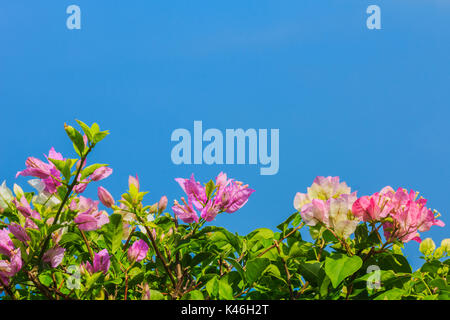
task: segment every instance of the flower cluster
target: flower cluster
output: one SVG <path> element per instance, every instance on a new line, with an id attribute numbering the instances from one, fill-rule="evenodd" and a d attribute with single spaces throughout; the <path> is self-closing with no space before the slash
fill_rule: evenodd
<path id="1" fill-rule="evenodd" d="M 434 225 L 443 227 L 445 224 L 440 220 L 436 219 L 434 212 L 426 207 L 427 200 L 421 197 L 417 199 L 418 193 L 412 190 L 408 193 L 407 189 L 399 188 L 395 191 L 389 186 L 384 188 L 380 191 L 370 196 L 365 196 L 358 199 L 354 204 L 352 210 L 355 215 L 365 221 L 373 223 L 380 222 L 383 224 L 383 228 L 386 239 L 397 240 L 405 243 L 411 240 L 421 242 L 419 231 L 423 232 L 427 231 Z"/>
<path id="2" fill-rule="evenodd" d="M 335 231 L 337 235 L 346 238 L 354 232 L 358 223 L 362 221 L 374 225 L 379 222 L 383 228 L 385 238 L 389 241 L 400 241 L 405 243 L 411 240 L 421 242 L 419 232 L 428 231 L 433 225 L 444 226 L 443 222 L 436 219 L 434 212 L 426 207 L 427 200 L 421 197 L 417 198 L 419 193 L 400 188 L 396 191 L 388 186 L 370 196 L 363 196 L 357 199 L 356 192 L 351 193 L 350 189 L 345 182 L 339 183 L 339 177 L 317 177 L 309 188 L 307 194 L 297 193 L 294 199 L 294 206 L 300 213 L 306 225 L 315 226 L 318 222 Z"/>
<path id="3" fill-rule="evenodd" d="M 182 220 L 187 223 L 199 222 L 199 217 L 196 210 L 200 211 L 200 217 L 208 222 L 214 220 L 218 214 L 223 212 L 232 213 L 243 207 L 247 202 L 254 190 L 249 188 L 241 182 L 233 179 L 228 179 L 226 174 L 222 172 L 217 176 L 214 186 L 210 185 L 209 190 L 199 182 L 195 180 L 193 173 L 190 179 L 177 178 L 176 180 L 188 197 L 188 201 L 182 196 L 182 204 L 175 200 L 172 208 L 175 214 Z M 215 194 L 211 196 L 213 189 L 215 189 Z M 207 191 L 211 192 L 209 197 Z"/>
<path id="4" fill-rule="evenodd" d="M 307 194 L 297 193 L 294 199 L 294 207 L 301 212 L 302 218 L 307 225 L 314 226 L 318 223 L 321 223 L 335 231 L 337 235 L 347 239 L 354 231 L 359 221 L 356 217 L 351 214 L 351 208 L 356 199 L 356 192 L 352 193 L 350 189 L 345 182 L 340 182 L 338 177 L 323 177 L 319 176 L 314 181 L 312 185 L 307 190 Z"/>

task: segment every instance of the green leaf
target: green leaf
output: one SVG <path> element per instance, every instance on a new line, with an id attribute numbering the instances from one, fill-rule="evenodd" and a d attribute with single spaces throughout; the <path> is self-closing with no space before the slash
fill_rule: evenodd
<path id="1" fill-rule="evenodd" d="M 271 264 L 263 271 L 262 275 L 267 276 L 272 276 L 286 283 L 286 281 L 282 278 L 281 273 L 279 269 L 276 265 L 272 264 Z"/>
<path id="2" fill-rule="evenodd" d="M 409 273 L 413 272 L 412 271 L 411 267 L 408 262 L 406 258 L 402 255 L 396 254 L 392 254 L 388 253 L 388 254 L 383 255 L 379 261 L 379 267 L 384 270 L 392 270 L 396 272 Z"/>
<path id="3" fill-rule="evenodd" d="M 245 276 L 245 272 L 243 268 L 235 259 L 229 258 L 225 258 L 225 260 L 229 262 L 236 270 L 240 275 L 241 277 L 244 281 L 246 280 Z"/>
<path id="4" fill-rule="evenodd" d="M 246 236 L 248 240 L 247 245 L 248 250 L 251 250 L 256 244 L 260 244 L 261 242 L 265 240 L 274 239 L 274 233 L 272 230 L 265 228 L 260 228 L 255 230 Z"/>
<path id="5" fill-rule="evenodd" d="M 255 258 L 253 259 L 248 261 L 246 265 L 246 277 L 248 281 L 250 284 L 258 280 L 262 274 L 265 269 L 270 265 L 270 260 L 266 258 Z"/>
<path id="6" fill-rule="evenodd" d="M 86 135 L 89 141 L 92 141 L 93 136 L 90 127 L 83 122 L 79 120 L 76 120 L 78 124 L 79 124 L 83 131 Z"/>
<path id="7" fill-rule="evenodd" d="M 73 143 L 75 148 L 75 151 L 81 156 L 84 150 L 85 146 L 84 142 L 83 137 L 80 132 L 71 126 L 65 125 L 65 130 L 67 134 Z"/>
<path id="8" fill-rule="evenodd" d="M 194 290 L 184 295 L 182 299 L 185 300 L 204 300 L 204 298 L 203 293 L 199 290 Z"/>
<path id="9" fill-rule="evenodd" d="M 290 258 L 294 258 L 299 257 L 306 256 L 308 252 L 312 246 L 310 243 L 303 241 L 298 241 L 294 243 L 293 243 L 289 250 L 289 256 Z"/>
<path id="10" fill-rule="evenodd" d="M 420 269 L 421 272 L 426 272 L 432 274 L 432 275 L 437 273 L 442 264 L 439 260 L 432 260 L 430 261 L 425 263 Z"/>
<path id="11" fill-rule="evenodd" d="M 382 294 L 377 295 L 375 299 L 373 300 L 400 300 L 403 294 L 405 294 L 404 290 L 397 288 L 393 288 L 393 289 L 380 293 Z"/>
<path id="12" fill-rule="evenodd" d="M 103 132 L 99 132 L 95 134 L 94 133 L 93 139 L 93 143 L 95 144 L 99 142 L 105 138 L 109 133 L 108 131 L 101 131 Z"/>
<path id="13" fill-rule="evenodd" d="M 357 256 L 348 257 L 347 255 L 341 254 L 333 254 L 325 258 L 325 271 L 327 275 L 330 279 L 334 288 L 335 288 L 346 278 L 354 273 L 360 269 L 363 263 L 362 259 Z"/>
<path id="14" fill-rule="evenodd" d="M 229 300 L 233 300 L 233 291 L 232 287 L 228 284 L 228 282 L 226 278 L 222 278 L 219 282 L 219 298 L 222 299 Z"/>
<path id="15" fill-rule="evenodd" d="M 106 244 L 107 244 L 113 254 L 121 247 L 123 235 L 123 230 L 122 215 L 118 214 L 113 214 L 109 217 L 110 221 L 107 225 L 106 223 L 105 227 L 106 231 L 104 236 Z"/>
<path id="16" fill-rule="evenodd" d="M 217 276 L 214 276 L 213 278 L 209 280 L 206 284 L 206 289 L 208 293 L 208 295 L 212 298 L 217 297 L 219 293 L 219 281 Z"/>
<path id="17" fill-rule="evenodd" d="M 156 290 L 150 289 L 150 300 L 164 300 L 164 296 L 161 292 Z"/>
<path id="18" fill-rule="evenodd" d="M 140 283 L 144 280 L 144 271 L 143 271 L 138 267 L 133 267 L 129 272 L 129 283 L 130 287 L 131 287 Z"/>
<path id="19" fill-rule="evenodd" d="M 315 261 L 308 261 L 299 265 L 299 271 L 302 276 L 309 282 L 314 285 L 317 285 L 319 281 L 319 277 L 320 269 L 322 265 L 322 263 Z"/>
<path id="20" fill-rule="evenodd" d="M 319 292 L 321 297 L 326 297 L 328 295 L 328 291 L 329 285 L 331 281 L 329 277 L 326 274 L 320 286 L 320 292 Z"/>
<path id="21" fill-rule="evenodd" d="M 216 187 L 214 182 L 211 180 L 206 184 L 205 188 L 206 186 L 205 190 L 208 201 L 210 199 L 213 192 L 215 188 Z"/>
<path id="22" fill-rule="evenodd" d="M 64 233 L 59 243 L 61 246 L 66 247 L 66 245 L 72 245 L 76 243 L 82 243 L 83 241 L 83 240 L 79 234 L 71 232 L 66 232 L 68 233 Z"/>
<path id="23" fill-rule="evenodd" d="M 47 274 L 42 273 L 42 274 L 39 275 L 39 279 L 41 283 L 45 286 L 50 286 L 53 282 L 53 280 L 51 276 Z"/>

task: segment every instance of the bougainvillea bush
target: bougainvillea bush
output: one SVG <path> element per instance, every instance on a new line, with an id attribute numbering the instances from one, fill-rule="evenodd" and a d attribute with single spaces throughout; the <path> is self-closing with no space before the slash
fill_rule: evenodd
<path id="1" fill-rule="evenodd" d="M 114 171 L 105 164 L 89 164 L 89 157 L 95 148 L 109 133 L 94 123 L 91 127 L 78 120 L 81 130 L 65 124 L 65 130 L 74 146 L 76 157 L 67 158 L 51 148 L 44 160 L 30 156 L 17 176 L 30 177 L 29 184 L 36 190 L 27 193 L 15 183 L 11 190 L 4 182 L 0 187 L 0 299 L 108 299 L 112 300 L 235 299 L 249 300 L 254 299 L 449 299 L 449 265 L 450 239 L 444 239 L 438 248 L 431 238 L 421 239 L 432 226 L 445 227 L 438 213 L 427 208 L 426 200 L 413 191 L 386 187 L 373 195 L 360 196 L 337 177 L 317 177 L 305 193 L 296 193 L 294 200 L 295 212 L 273 230 L 269 228 L 257 229 L 246 235 L 239 235 L 213 224 L 218 214 L 236 214 L 250 200 L 255 190 L 223 173 L 203 185 L 193 177 L 175 179 L 184 195 L 170 206 L 166 197 L 147 202 L 147 192 L 141 191 L 138 176 L 129 176 L 128 189 L 117 201 L 100 183 Z M 414 272 L 402 252 L 403 244 L 410 241 L 418 241 L 424 262 L 422 267 Z M 82 195 L 87 188 L 97 188 L 98 199 L 91 199 Z M 309 230 L 310 242 L 302 238 L 301 228 Z"/>

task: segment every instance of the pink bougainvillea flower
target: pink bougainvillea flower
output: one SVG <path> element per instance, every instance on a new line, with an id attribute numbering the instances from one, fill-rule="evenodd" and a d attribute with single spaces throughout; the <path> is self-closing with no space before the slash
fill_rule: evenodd
<path id="1" fill-rule="evenodd" d="M 6 255 L 6 256 L 10 257 L 12 252 L 14 249 L 14 245 L 9 235 L 10 233 L 10 231 L 6 228 L 4 229 L 0 229 L 0 254 Z"/>
<path id="2" fill-rule="evenodd" d="M 12 202 L 16 207 L 17 209 L 26 219 L 24 227 L 27 228 L 38 229 L 37 225 L 35 223 L 31 218 L 39 220 L 41 220 L 40 214 L 36 211 L 32 209 L 30 205 L 24 196 L 18 201 L 14 199 Z"/>
<path id="3" fill-rule="evenodd" d="M 108 214 L 104 211 L 99 211 L 98 206 L 99 202 L 91 199 L 80 196 L 79 201 L 77 205 L 71 204 L 70 206 L 71 208 L 79 211 L 78 215 L 74 218 L 74 222 L 78 224 L 79 229 L 85 231 L 90 231 L 99 229 L 105 224 L 109 222 L 109 218 Z"/>
<path id="4" fill-rule="evenodd" d="M 220 206 L 213 201 L 209 201 L 206 206 L 202 209 L 201 214 L 201 218 L 209 222 L 215 219 L 215 218 L 221 211 L 221 210 Z"/>
<path id="5" fill-rule="evenodd" d="M 232 180 L 227 178 L 227 174 L 226 173 L 220 172 L 216 178 L 216 186 L 220 188 L 227 186 Z"/>
<path id="6" fill-rule="evenodd" d="M 21 257 L 21 253 L 20 248 L 18 248 L 12 251 L 11 250 L 10 259 L 8 260 L 0 260 L 0 278 L 5 285 L 9 285 L 10 278 L 17 274 L 21 269 L 23 264 Z"/>
<path id="7" fill-rule="evenodd" d="M 329 204 L 327 201 L 315 199 L 311 199 L 313 200 L 309 203 L 303 205 L 301 212 L 301 216 L 306 225 L 313 226 L 320 222 L 321 222 L 327 225 L 329 217 L 328 218 Z"/>
<path id="8" fill-rule="evenodd" d="M 26 161 L 26 169 L 22 171 L 17 172 L 16 177 L 20 176 L 31 176 L 36 177 L 40 179 L 44 182 L 45 186 L 45 191 L 52 194 L 56 192 L 57 187 L 61 185 L 60 179 L 61 175 L 59 171 L 55 166 L 49 159 L 60 160 L 64 160 L 63 156 L 59 153 L 55 151 L 53 147 L 52 147 L 49 152 L 48 156 L 45 156 L 48 162 L 46 163 L 38 159 L 33 157 L 29 157 Z"/>
<path id="9" fill-rule="evenodd" d="M 99 181 L 104 179 L 111 175 L 113 171 L 113 169 L 108 167 L 101 167 L 97 169 L 89 177 L 91 181 Z"/>
<path id="10" fill-rule="evenodd" d="M 188 204 L 186 201 L 182 196 L 181 200 L 183 201 L 184 205 L 179 204 L 176 200 L 174 200 L 174 204 L 172 208 L 172 209 L 176 216 L 177 216 L 183 221 L 186 223 L 191 223 L 200 221 L 196 211 L 194 209 L 192 203 L 191 198 L 188 198 Z"/>
<path id="11" fill-rule="evenodd" d="M 147 255 L 149 248 L 147 244 L 144 240 L 140 239 L 132 244 L 128 250 L 128 259 L 132 262 L 139 262 L 143 260 Z"/>
<path id="12" fill-rule="evenodd" d="M 22 196 L 20 200 L 21 201 L 14 200 L 12 201 L 16 207 L 19 212 L 26 218 L 30 218 L 31 217 L 36 219 L 40 219 L 40 217 L 39 213 L 33 210 L 32 209 L 30 205 L 24 196 Z"/>
<path id="13" fill-rule="evenodd" d="M 350 194 L 351 190 L 345 182 L 340 182 L 339 177 L 330 177 L 332 176 L 325 177 L 321 176 L 317 176 L 310 187 L 307 188 L 307 192 L 306 194 L 298 192 L 294 199 L 294 208 L 299 211 L 300 211 L 305 204 L 310 203 L 314 199 L 322 200 L 326 200 L 339 197 L 342 194 Z"/>
<path id="14" fill-rule="evenodd" d="M 349 194 L 342 194 L 337 198 L 333 198 L 326 200 L 311 199 L 313 200 L 309 203 L 303 205 L 301 212 L 301 217 L 306 224 L 310 226 L 314 226 L 319 223 L 321 223 L 335 231 L 336 235 L 345 238 L 347 238 L 355 231 L 356 227 L 360 220 L 353 215 L 351 211 L 352 206 L 356 199 L 356 192 Z"/>
<path id="15" fill-rule="evenodd" d="M 15 237 L 20 241 L 26 243 L 26 242 L 31 240 L 26 231 L 23 227 L 16 223 L 11 223 L 8 228 Z"/>
<path id="16" fill-rule="evenodd" d="M 61 247 L 57 246 L 54 246 L 56 247 L 50 249 L 45 252 L 42 258 L 43 261 L 49 264 L 52 268 L 56 268 L 62 261 L 64 257 L 65 249 Z"/>
<path id="17" fill-rule="evenodd" d="M 109 208 L 110 208 L 114 205 L 115 201 L 111 194 L 110 195 L 109 191 L 102 187 L 98 187 L 98 192 L 97 192 L 99 200 L 100 200 L 102 204 Z"/>
<path id="18" fill-rule="evenodd" d="M 95 211 L 86 212 L 78 214 L 73 221 L 78 224 L 79 229 L 85 231 L 91 231 L 100 229 L 103 225 L 109 223 L 109 218 L 108 214 L 104 211 L 100 211 L 97 210 Z"/>
<path id="19" fill-rule="evenodd" d="M 201 185 L 201 183 L 195 180 L 193 173 L 190 179 L 178 178 L 175 179 L 186 194 L 197 210 L 202 210 L 206 203 L 208 199 L 207 199 L 205 187 Z"/>
<path id="20" fill-rule="evenodd" d="M 357 198 L 356 196 L 356 192 L 350 194 L 343 194 L 336 198 L 332 198 L 326 201 L 329 203 L 328 223 L 329 227 L 335 231 L 337 235 L 344 238 L 348 238 L 355 230 L 360 220 L 352 214 L 352 207 Z"/>
<path id="21" fill-rule="evenodd" d="M 216 195 L 220 207 L 222 211 L 229 213 L 233 213 L 241 208 L 247 203 L 250 196 L 255 190 L 248 188 L 248 185 L 243 185 L 242 182 L 233 180 L 228 183 L 225 187 L 219 189 Z"/>
<path id="22" fill-rule="evenodd" d="M 73 189 L 75 193 L 79 194 L 83 193 L 86 189 L 89 183 L 93 181 L 99 181 L 104 179 L 111 175 L 113 171 L 113 169 L 108 167 L 102 166 L 104 167 L 97 168 L 91 175 L 84 179 L 80 181 L 78 177 L 77 183 Z"/>
<path id="23" fill-rule="evenodd" d="M 88 273 L 93 274 L 99 272 L 103 272 L 105 275 L 108 271 L 110 266 L 110 257 L 108 251 L 104 249 L 94 255 L 94 260 L 92 265 L 88 262 L 87 262 L 81 266 L 83 270 L 84 268 Z"/>
<path id="24" fill-rule="evenodd" d="M 389 187 L 385 187 L 381 191 L 374 194 L 370 196 L 364 196 L 357 199 L 354 203 L 352 207 L 352 211 L 355 216 L 366 222 L 372 222 L 379 221 L 384 218 L 389 214 L 392 209 L 392 203 L 391 199 L 392 195 L 391 191 L 394 191 Z"/>
<path id="25" fill-rule="evenodd" d="M 241 182 L 232 179 L 228 179 L 226 174 L 222 172 L 216 177 L 215 189 L 217 190 L 209 200 L 206 192 L 206 188 L 199 182 L 195 180 L 193 173 L 190 179 L 179 178 L 175 179 L 188 196 L 188 203 L 182 198 L 184 205 L 180 205 L 176 200 L 173 207 L 174 213 L 180 217 L 185 222 L 189 223 L 200 221 L 194 208 L 200 211 L 201 218 L 207 221 L 212 221 L 221 212 L 233 213 L 243 207 L 247 202 L 250 196 L 255 190 L 249 188 Z"/>
<path id="26" fill-rule="evenodd" d="M 161 213 L 165 210 L 166 210 L 168 203 L 168 201 L 167 196 L 162 196 L 159 201 L 158 204 L 158 212 Z"/>
<path id="27" fill-rule="evenodd" d="M 393 195 L 393 190 L 389 194 L 391 197 L 391 206 L 392 208 L 389 215 L 392 217 L 392 221 L 385 222 L 383 225 L 384 232 L 386 239 L 396 239 L 405 243 L 411 240 L 421 242 L 419 231 L 422 232 L 428 231 L 434 225 L 443 227 L 445 225 L 443 221 L 436 219 L 435 215 L 432 210 L 428 209 L 426 206 L 427 200 L 422 198 L 416 199 L 418 194 L 412 190 L 408 193 L 406 189 L 400 188 Z"/>
<path id="28" fill-rule="evenodd" d="M 81 181 L 78 180 L 76 185 L 75 185 L 73 189 L 74 193 L 80 194 L 84 192 L 86 189 L 90 181 L 89 179 L 84 179 Z"/>

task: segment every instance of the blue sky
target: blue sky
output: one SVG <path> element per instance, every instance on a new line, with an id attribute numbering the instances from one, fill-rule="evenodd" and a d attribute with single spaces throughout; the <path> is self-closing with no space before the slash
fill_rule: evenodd
<path id="1" fill-rule="evenodd" d="M 165 193 L 171 202 L 183 194 L 173 178 L 188 177 L 192 173 L 205 182 L 221 171 L 248 184 L 256 190 L 245 207 L 234 214 L 222 214 L 214 223 L 244 234 L 257 227 L 273 227 L 294 212 L 292 202 L 296 191 L 304 192 L 316 176 L 338 176 L 361 195 L 372 194 L 387 185 L 417 189 L 429 200 L 429 205 L 443 213 L 442 220 L 449 226 L 450 199 L 448 195 L 450 176 L 449 122 L 450 38 L 450 3 L 444 0 L 334 1 L 154 1 L 30 1 L 14 0 L 0 3 L 0 105 L 3 136 L 0 157 L 0 180 L 25 185 L 26 178 L 14 179 L 15 173 L 23 168 L 27 155 L 41 156 L 53 146 L 67 157 L 74 155 L 63 129 L 64 122 L 74 124 L 76 119 L 97 123 L 112 133 L 95 151 L 91 161 L 111 164 L 115 174 L 101 183 L 118 198 L 126 189 L 128 175 L 138 173 L 143 189 L 151 191 L 146 200 L 153 204 Z M 173 165 L 170 155 L 174 143 L 170 141 L 171 132 L 179 127 L 193 130 L 193 120 L 202 120 L 204 128 L 280 129 L 280 168 L 277 175 L 261 176 L 256 165 Z M 82 15 L 82 30 L 68 30 L 66 8 L 72 4 L 80 5 Z M 371 3 L 381 6 L 382 30 L 368 30 L 366 9 Z M 431 237 L 438 243 L 449 235 L 448 228 L 433 227 L 424 237 Z M 418 243 L 407 244 L 406 253 L 416 268 L 420 265 Z M 91 187 L 86 193 L 94 197 L 96 188 Z"/>

